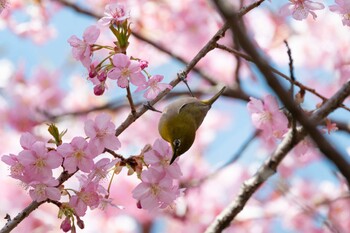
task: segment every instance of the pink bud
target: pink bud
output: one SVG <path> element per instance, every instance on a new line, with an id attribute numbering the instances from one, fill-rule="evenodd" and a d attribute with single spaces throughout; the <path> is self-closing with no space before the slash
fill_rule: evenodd
<path id="1" fill-rule="evenodd" d="M 140 62 L 139 60 L 140 66 L 142 70 L 148 67 L 148 61 L 144 60 L 140 60 Z"/>
<path id="2" fill-rule="evenodd" d="M 141 202 L 139 200 L 136 205 L 138 209 L 142 209 Z"/>
<path id="3" fill-rule="evenodd" d="M 79 218 L 77 220 L 77 224 L 80 229 L 84 229 L 84 221 Z"/>
<path id="4" fill-rule="evenodd" d="M 65 232 L 67 232 L 71 230 L 71 222 L 69 217 L 66 217 L 62 223 L 61 222 L 60 228 Z"/>
<path id="5" fill-rule="evenodd" d="M 104 82 L 107 78 L 107 73 L 104 71 L 103 71 L 97 75 L 97 77 L 100 82 Z"/>
<path id="6" fill-rule="evenodd" d="M 103 94 L 105 90 L 105 87 L 102 83 L 97 85 L 94 87 L 94 94 L 97 96 L 99 96 Z"/>

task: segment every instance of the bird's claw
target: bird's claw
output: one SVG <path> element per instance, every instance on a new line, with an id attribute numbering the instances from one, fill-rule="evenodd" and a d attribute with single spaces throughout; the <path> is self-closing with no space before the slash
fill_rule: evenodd
<path id="1" fill-rule="evenodd" d="M 146 109 L 156 112 L 162 113 L 162 112 L 153 107 L 149 101 L 147 103 L 143 105 Z"/>

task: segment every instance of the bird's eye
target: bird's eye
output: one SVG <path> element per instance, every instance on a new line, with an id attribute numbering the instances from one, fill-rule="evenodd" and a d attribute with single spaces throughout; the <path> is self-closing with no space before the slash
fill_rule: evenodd
<path id="1" fill-rule="evenodd" d="M 173 143 L 175 147 L 175 148 L 179 148 L 179 147 L 181 144 L 181 140 L 179 139 L 175 139 L 173 142 Z"/>

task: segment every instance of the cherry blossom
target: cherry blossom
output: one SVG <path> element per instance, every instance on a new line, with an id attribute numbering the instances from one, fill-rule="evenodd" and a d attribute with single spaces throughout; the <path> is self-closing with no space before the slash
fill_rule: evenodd
<path id="1" fill-rule="evenodd" d="M 103 17 L 98 21 L 104 26 L 108 26 L 114 24 L 121 24 L 131 16 L 128 15 L 130 14 L 126 12 L 125 9 L 124 5 L 116 3 L 114 4 L 110 4 L 106 5 L 104 13 L 104 17 Z"/>
<path id="2" fill-rule="evenodd" d="M 96 157 L 97 153 L 92 147 L 88 146 L 88 144 L 84 138 L 80 137 L 74 137 L 71 142 L 72 143 L 64 143 L 57 148 L 57 152 L 63 156 L 64 160 L 63 165 L 65 169 L 66 170 L 70 173 L 72 173 L 79 169 L 84 172 L 90 172 L 94 164 L 93 159 Z"/>
<path id="3" fill-rule="evenodd" d="M 287 132 L 288 128 L 288 120 L 286 116 L 280 111 L 276 98 L 270 95 L 264 97 L 263 101 L 250 97 L 250 101 L 248 103 L 247 108 L 251 115 L 252 121 L 255 127 L 262 130 L 268 135 L 272 135 L 276 138 L 282 138 L 285 133 Z"/>
<path id="4" fill-rule="evenodd" d="M 157 208 L 164 208 L 171 204 L 176 198 L 179 194 L 178 187 L 173 185 L 173 180 L 167 176 L 163 173 L 151 168 L 145 171 L 141 174 L 142 183 L 135 187 L 135 188 L 132 192 L 133 197 L 140 202 L 140 207 L 151 211 Z"/>
<path id="5" fill-rule="evenodd" d="M 52 169 L 56 168 L 60 166 L 62 162 L 62 157 L 58 155 L 52 151 L 48 152 L 46 146 L 44 142 L 38 141 L 33 144 L 30 150 L 24 150 L 20 152 L 18 156 L 18 160 L 24 167 L 25 171 L 24 173 L 26 177 L 33 181 L 43 181 L 48 179 L 52 177 Z"/>
<path id="6" fill-rule="evenodd" d="M 30 149 L 35 142 L 38 141 L 37 137 L 36 137 L 32 134 L 28 132 L 25 132 L 25 133 L 21 135 L 20 139 L 20 143 L 23 149 L 27 149 L 30 150 Z"/>
<path id="7" fill-rule="evenodd" d="M 1 160 L 5 163 L 10 166 L 10 176 L 16 179 L 23 180 L 25 180 L 24 179 L 23 175 L 25 171 L 25 167 L 19 162 L 17 155 L 11 154 L 9 155 L 3 155 L 1 158 Z"/>
<path id="8" fill-rule="evenodd" d="M 72 46 L 72 51 L 73 57 L 77 60 L 81 61 L 83 65 L 88 69 L 91 63 L 92 48 L 91 50 L 92 45 L 96 42 L 100 34 L 100 30 L 95 26 L 93 25 L 85 29 L 83 36 L 83 40 L 80 39 L 74 35 L 72 36 L 68 39 L 68 43 Z"/>
<path id="9" fill-rule="evenodd" d="M 100 202 L 100 199 L 97 188 L 98 188 L 98 184 L 94 182 L 89 182 L 82 187 L 81 190 L 71 197 L 69 204 L 70 206 L 74 208 L 77 215 L 80 216 L 84 216 L 88 206 L 92 209 L 97 208 Z"/>
<path id="10" fill-rule="evenodd" d="M 57 201 L 60 200 L 61 194 L 60 190 L 56 187 L 59 183 L 58 180 L 52 178 L 42 182 L 35 181 L 28 184 L 33 188 L 29 190 L 29 194 L 34 201 L 40 202 L 46 200 L 46 199 L 55 200 Z"/>
<path id="11" fill-rule="evenodd" d="M 309 13 L 312 15 L 313 19 L 316 19 L 317 15 L 313 12 L 316 10 L 320 10 L 324 9 L 324 5 L 322 3 L 314 2 L 310 0 L 289 0 L 290 3 L 285 4 L 280 10 L 281 14 L 285 16 L 292 15 L 293 18 L 297 20 L 301 20 L 306 19 Z"/>
<path id="12" fill-rule="evenodd" d="M 346 0 L 335 0 L 336 5 L 333 5 L 329 6 L 329 9 L 333 12 L 334 12 L 338 13 L 342 15 L 342 22 L 344 26 L 350 26 L 350 2 Z"/>
<path id="13" fill-rule="evenodd" d="M 88 178 L 97 182 L 106 178 L 109 171 L 118 161 L 118 159 L 111 160 L 107 158 L 103 158 L 94 164 L 94 165 L 91 172 L 89 173 Z"/>
<path id="14" fill-rule="evenodd" d="M 177 162 L 175 162 L 170 165 L 169 164 L 170 161 L 173 153 L 171 148 L 167 142 L 161 139 L 157 139 L 154 143 L 151 150 L 147 151 L 144 155 L 144 161 L 148 164 L 152 166 L 152 168 L 160 172 L 166 172 L 171 178 L 176 179 L 180 178 L 182 175 L 180 168 Z"/>
<path id="15" fill-rule="evenodd" d="M 102 153 L 106 147 L 107 148 L 112 150 L 116 150 L 121 147 L 121 143 L 115 135 L 115 128 L 116 128 L 109 115 L 105 113 L 104 113 L 97 116 L 94 121 L 90 119 L 85 122 L 84 130 L 85 130 L 86 135 L 90 138 L 90 142 L 89 143 L 94 145 L 97 149 L 98 153 Z"/>
<path id="16" fill-rule="evenodd" d="M 144 75 L 142 75 L 141 70 L 140 64 L 138 61 L 132 60 L 126 55 L 121 53 L 117 53 L 119 54 L 114 55 L 112 60 L 113 64 L 115 67 L 108 72 L 108 77 L 111 79 L 116 80 L 119 87 L 125 88 L 129 85 L 129 81 L 133 84 L 137 86 L 141 86 L 146 84 L 146 80 Z"/>
<path id="17" fill-rule="evenodd" d="M 172 86 L 168 84 L 163 83 L 159 83 L 163 80 L 164 76 L 160 75 L 155 75 L 151 77 L 144 86 L 139 86 L 137 90 L 135 91 L 139 91 L 147 89 L 144 94 L 144 97 L 149 100 L 151 100 L 155 98 L 159 93 L 168 88 L 168 89 L 172 90 Z"/>

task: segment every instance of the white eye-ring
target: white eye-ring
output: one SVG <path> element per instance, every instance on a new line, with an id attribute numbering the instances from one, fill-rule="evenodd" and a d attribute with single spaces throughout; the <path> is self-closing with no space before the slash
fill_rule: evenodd
<path id="1" fill-rule="evenodd" d="M 176 147 L 174 148 L 178 148 L 181 144 L 181 140 L 179 139 L 175 139 L 173 142 L 173 145 Z"/>

